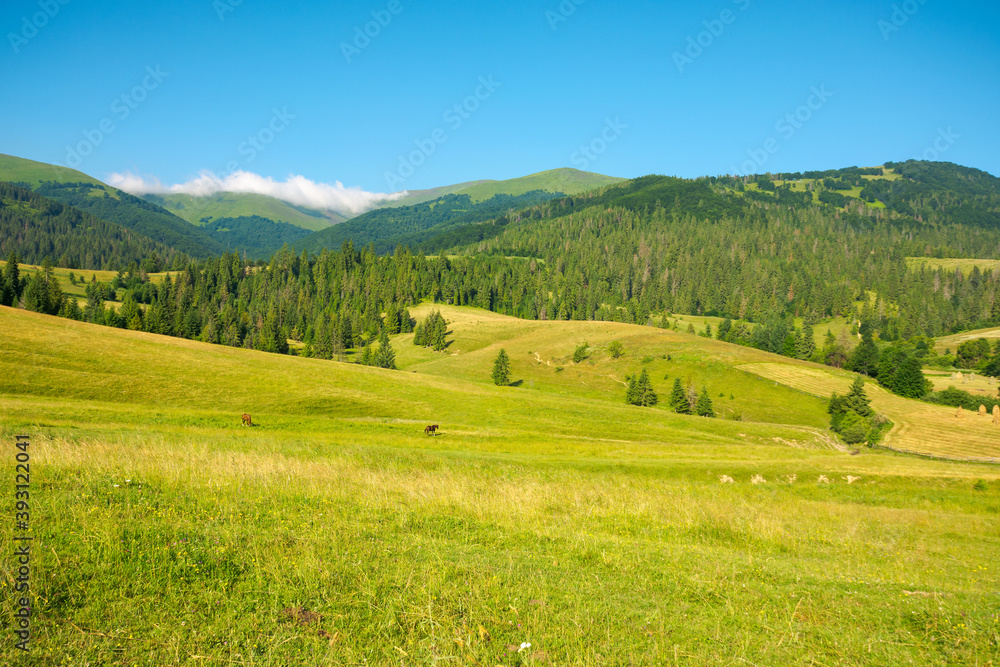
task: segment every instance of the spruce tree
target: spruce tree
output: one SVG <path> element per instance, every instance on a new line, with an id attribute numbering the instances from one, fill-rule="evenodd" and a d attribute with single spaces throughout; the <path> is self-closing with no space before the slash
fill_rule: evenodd
<path id="1" fill-rule="evenodd" d="M 681 382 L 680 378 L 676 378 L 671 392 L 670 401 L 670 405 L 675 412 L 682 414 L 690 414 L 691 410 L 688 400 L 687 394 Z"/>
<path id="2" fill-rule="evenodd" d="M 695 411 L 697 415 L 705 417 L 715 417 L 712 402 L 708 392 L 707 387 L 704 387 L 697 401 Z"/>
<path id="3" fill-rule="evenodd" d="M 845 410 L 850 410 L 862 417 L 869 417 L 875 413 L 870 406 L 870 400 L 864 390 L 864 381 L 860 376 L 856 376 L 847 395 L 841 399 L 841 404 Z"/>
<path id="4" fill-rule="evenodd" d="M 873 340 L 870 328 L 862 325 L 862 338 L 861 342 L 850 356 L 850 360 L 848 366 L 850 370 L 872 377 L 876 376 L 878 368 L 879 351 Z"/>
<path id="5" fill-rule="evenodd" d="M 395 353 L 389 341 L 387 329 L 383 328 L 380 333 L 378 341 L 379 347 L 374 356 L 374 364 L 380 368 L 395 369 Z"/>
<path id="6" fill-rule="evenodd" d="M 509 384 L 510 380 L 509 359 L 505 349 L 501 348 L 494 362 L 491 376 L 495 384 L 499 386 L 503 386 Z"/>
<path id="7" fill-rule="evenodd" d="M 727 317 L 723 321 L 720 325 L 716 333 L 716 339 L 726 341 L 730 340 L 727 337 L 732 329 L 733 323 L 731 319 Z"/>
<path id="8" fill-rule="evenodd" d="M 796 342 L 796 357 L 800 359 L 807 360 L 811 358 L 815 352 L 815 338 L 812 325 L 807 322 L 799 332 L 798 340 Z"/>
<path id="9" fill-rule="evenodd" d="M 647 371 L 643 369 L 637 382 L 637 396 L 639 405 L 650 407 L 657 404 L 658 400 L 657 394 L 653 391 Z"/>

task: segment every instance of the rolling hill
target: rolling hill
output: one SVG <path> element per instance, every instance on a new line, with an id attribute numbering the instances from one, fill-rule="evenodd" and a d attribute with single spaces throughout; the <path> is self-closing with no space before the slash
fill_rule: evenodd
<path id="1" fill-rule="evenodd" d="M 993 653 L 1000 475 L 992 467 L 921 460 L 867 450 L 855 457 L 831 447 L 818 422 L 824 419 L 821 399 L 784 383 L 824 369 L 743 348 L 634 325 L 592 322 L 529 322 L 470 308 L 442 308 L 451 332 L 448 351 L 434 353 L 395 336 L 403 371 L 277 355 L 96 326 L 0 307 L 4 354 L 0 358 L 0 435 L 23 444 L 31 465 L 32 590 L 44 591 L 33 600 L 32 664 L 74 660 L 108 664 L 189 661 L 273 665 L 333 662 L 388 664 L 447 660 L 459 664 L 670 664 L 681 654 L 693 664 L 741 662 L 740 657 L 876 664 L 974 662 Z M 707 419 L 624 405 L 619 379 L 638 368 L 689 376 L 746 407 L 743 419 Z M 488 379 L 490 361 L 501 346 L 510 350 L 519 387 L 496 387 Z M 566 358 L 582 338 L 594 344 L 588 358 L 576 365 Z M 626 355 L 613 361 L 605 348 L 609 340 L 622 340 Z M 14 522 L 4 522 L 0 540 L 18 537 Z M 16 623 L 13 604 L 0 609 L 2 623 Z M 255 427 L 240 427 L 240 414 L 251 413 Z M 440 424 L 440 436 L 423 435 L 430 423 Z"/>

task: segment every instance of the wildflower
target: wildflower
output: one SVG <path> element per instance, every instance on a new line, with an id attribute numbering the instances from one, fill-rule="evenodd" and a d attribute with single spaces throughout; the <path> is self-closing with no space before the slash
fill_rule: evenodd
<path id="1" fill-rule="evenodd" d="M 526 649 L 531 647 L 531 644 L 528 642 L 522 642 L 517 652 L 519 653 L 525 650 Z"/>

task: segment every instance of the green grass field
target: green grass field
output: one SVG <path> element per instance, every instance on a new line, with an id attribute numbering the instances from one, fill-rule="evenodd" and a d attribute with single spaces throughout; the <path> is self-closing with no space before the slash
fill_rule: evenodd
<path id="1" fill-rule="evenodd" d="M 1000 260 L 990 259 L 952 258 L 907 257 L 906 262 L 910 269 L 918 269 L 922 266 L 932 270 L 939 269 L 949 272 L 960 271 L 964 275 L 968 276 L 977 265 L 981 271 L 1000 271 Z"/>
<path id="2" fill-rule="evenodd" d="M 35 161 L 4 154 L 0 154 L 0 181 L 27 182 L 32 188 L 38 185 L 43 181 L 74 182 L 84 182 L 96 185 L 104 185 L 102 182 L 74 169 Z"/>
<path id="3" fill-rule="evenodd" d="M 376 665 L 995 664 L 1000 658 L 997 558 L 1000 553 L 1000 474 L 995 466 L 929 461 L 869 450 L 855 457 L 830 446 L 821 399 L 806 391 L 825 381 L 818 367 L 675 332 L 604 322 L 525 322 L 469 308 L 442 308 L 451 332 L 444 354 L 414 347 L 406 335 L 395 337 L 399 372 L 249 351 L 100 327 L 0 307 L 0 430 L 13 494 L 15 434 L 31 435 L 32 642 L 29 656 L 13 649 L 14 565 L 9 548 L 0 560 L 1 663 L 15 665 L 102 664 Z M 744 420 L 698 418 L 624 405 L 620 378 L 644 366 L 652 376 L 688 376 Z M 510 352 L 517 388 L 489 383 L 489 365 L 501 345 Z M 9 546 L 15 532 L 12 494 L 0 537 Z M 567 358 L 582 338 L 592 345 L 591 356 L 577 365 Z M 610 340 L 621 340 L 626 355 L 613 361 L 605 351 Z M 442 436 L 423 435 L 428 423 L 441 424 Z M 240 427 L 242 412 L 252 413 L 254 428 Z M 668 380 L 653 382 L 664 399 Z"/>

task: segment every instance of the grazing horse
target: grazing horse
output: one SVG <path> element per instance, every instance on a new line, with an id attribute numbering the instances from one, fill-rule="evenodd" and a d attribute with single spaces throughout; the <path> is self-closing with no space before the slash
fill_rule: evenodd
<path id="1" fill-rule="evenodd" d="M 244 413 L 242 416 L 242 425 L 251 427 L 253 426 L 251 416 L 248 414 Z"/>
<path id="2" fill-rule="evenodd" d="M 437 431 L 440 425 L 434 424 L 433 425 L 429 425 L 425 427 L 424 431 L 426 435 L 436 435 L 436 431 Z"/>

